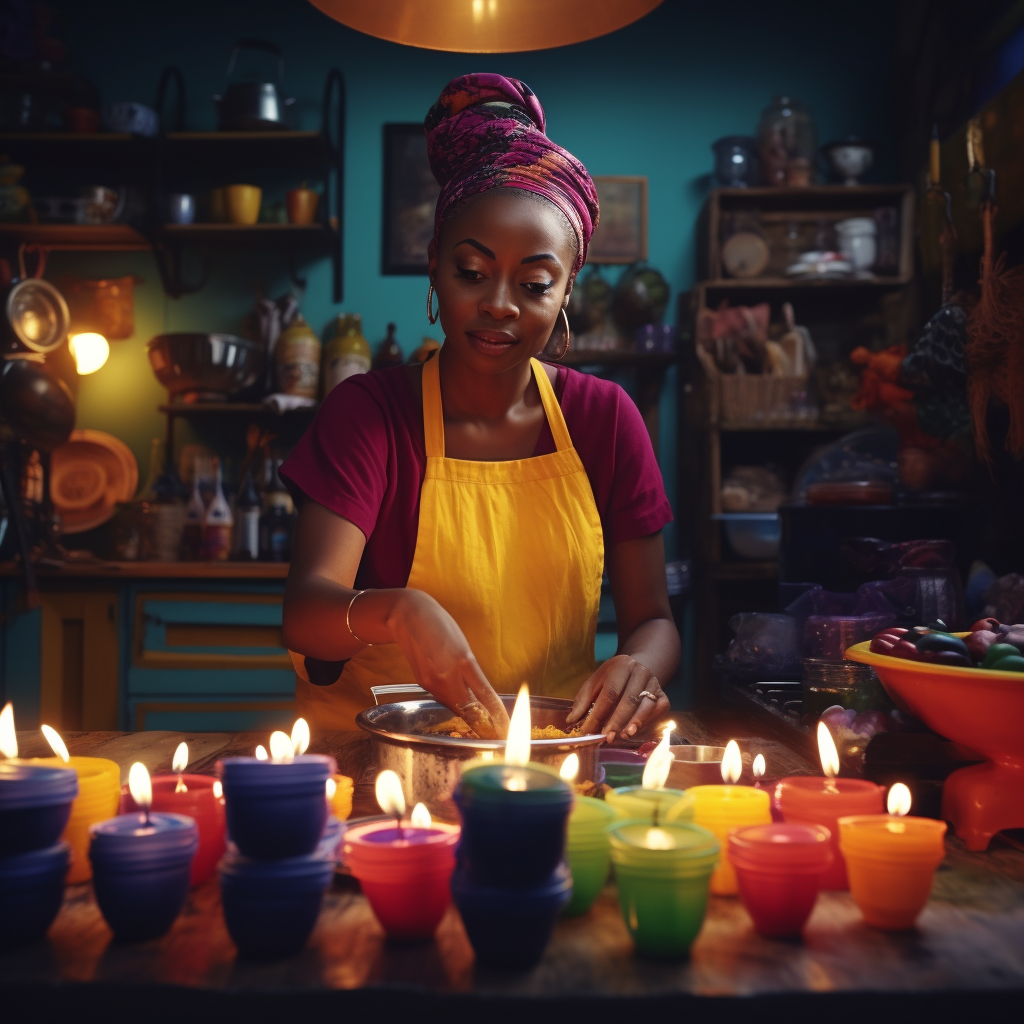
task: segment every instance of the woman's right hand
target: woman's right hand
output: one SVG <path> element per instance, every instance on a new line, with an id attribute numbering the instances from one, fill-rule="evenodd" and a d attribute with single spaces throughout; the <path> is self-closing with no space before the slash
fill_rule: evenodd
<path id="1" fill-rule="evenodd" d="M 409 663 L 417 683 L 463 719 L 482 738 L 506 738 L 509 718 L 501 700 L 486 678 L 462 630 L 449 613 L 430 595 L 415 589 L 395 591 L 396 599 L 387 619 L 393 639 Z"/>

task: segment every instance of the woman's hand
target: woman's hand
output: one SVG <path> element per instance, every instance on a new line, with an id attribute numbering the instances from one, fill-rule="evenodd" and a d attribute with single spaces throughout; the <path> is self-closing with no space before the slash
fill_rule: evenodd
<path id="1" fill-rule="evenodd" d="M 603 731 L 611 743 L 618 734 L 630 739 L 647 724 L 655 722 L 669 710 L 669 702 L 656 678 L 650 670 L 627 654 L 619 654 L 603 663 L 583 684 L 577 694 L 571 711 L 567 718 L 567 725 L 571 725 L 585 715 L 579 728 L 582 733 L 587 734 Z"/>
<path id="2" fill-rule="evenodd" d="M 396 598 L 387 619 L 393 639 L 411 666 L 416 681 L 466 722 L 482 738 L 506 738 L 509 719 L 503 704 L 483 673 L 463 632 L 450 614 L 433 598 L 420 590 L 406 589 L 395 592 Z"/>

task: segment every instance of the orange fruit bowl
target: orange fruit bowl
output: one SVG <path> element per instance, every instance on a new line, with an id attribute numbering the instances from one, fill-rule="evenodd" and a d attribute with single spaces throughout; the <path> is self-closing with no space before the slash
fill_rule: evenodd
<path id="1" fill-rule="evenodd" d="M 985 850 L 997 831 L 1024 826 L 1024 673 L 924 663 L 870 652 L 870 640 L 847 648 L 846 659 L 870 665 L 894 703 L 945 738 L 969 748 L 986 759 L 986 763 L 958 769 L 948 777 L 943 788 L 942 814 L 970 850 Z"/>

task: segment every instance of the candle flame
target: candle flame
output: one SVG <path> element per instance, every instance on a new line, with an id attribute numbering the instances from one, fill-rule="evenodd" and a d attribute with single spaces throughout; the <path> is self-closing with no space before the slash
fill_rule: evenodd
<path id="1" fill-rule="evenodd" d="M 172 770 L 177 773 L 183 773 L 188 765 L 188 747 L 187 743 L 183 741 L 177 746 L 172 759 Z"/>
<path id="2" fill-rule="evenodd" d="M 326 797 L 329 804 L 332 801 L 337 791 L 337 784 L 333 778 L 328 778 L 325 785 Z"/>
<path id="3" fill-rule="evenodd" d="M 406 808 L 406 804 L 399 776 L 392 770 L 388 769 L 381 772 L 377 777 L 375 785 L 375 794 L 378 803 L 384 813 L 397 817 L 404 815 Z"/>
<path id="4" fill-rule="evenodd" d="M 0 712 L 0 752 L 7 758 L 16 758 L 18 754 L 18 747 L 15 728 L 13 708 L 12 703 L 8 702 Z"/>
<path id="5" fill-rule="evenodd" d="M 51 727 L 44 724 L 40 728 L 55 755 L 59 757 L 65 764 L 69 763 L 70 756 L 66 745 L 57 731 Z"/>
<path id="6" fill-rule="evenodd" d="M 480 759 L 483 761 L 493 761 L 495 758 L 495 752 L 492 750 L 485 750 L 480 752 Z"/>
<path id="7" fill-rule="evenodd" d="M 220 780 L 214 780 L 212 787 L 212 791 L 214 798 L 219 800 L 223 798 L 223 787 Z"/>
<path id="8" fill-rule="evenodd" d="M 819 720 L 817 728 L 817 741 L 822 768 L 826 777 L 830 779 L 834 778 L 839 774 L 840 764 L 838 752 L 833 738 L 826 724 Z"/>
<path id="9" fill-rule="evenodd" d="M 430 814 L 424 803 L 418 802 L 413 809 L 410 819 L 411 826 L 415 828 L 430 828 L 432 824 L 432 819 Z"/>
<path id="10" fill-rule="evenodd" d="M 721 764 L 721 774 L 724 784 L 736 784 L 742 775 L 742 757 L 737 741 L 730 739 L 727 744 Z"/>
<path id="11" fill-rule="evenodd" d="M 282 762 L 291 762 L 294 757 L 294 749 L 291 738 L 287 734 L 282 731 L 274 731 L 271 735 L 269 743 L 270 757 L 273 761 Z"/>
<path id="12" fill-rule="evenodd" d="M 528 685 L 524 682 L 521 686 L 515 703 L 509 726 L 505 754 L 505 762 L 510 765 L 523 766 L 528 765 L 530 757 L 531 720 Z"/>
<path id="13" fill-rule="evenodd" d="M 766 770 L 766 761 L 764 755 L 759 753 L 753 760 L 752 769 L 753 776 L 758 779 L 764 777 Z"/>
<path id="14" fill-rule="evenodd" d="M 649 756 L 642 775 L 641 784 L 644 789 L 663 789 L 667 781 L 674 756 L 669 748 L 671 734 L 676 725 L 672 720 L 664 725 L 661 742 Z"/>
<path id="15" fill-rule="evenodd" d="M 559 769 L 559 775 L 562 780 L 571 783 L 576 779 L 579 771 L 579 755 L 575 752 L 571 752 L 565 759 Z"/>
<path id="16" fill-rule="evenodd" d="M 669 850 L 674 849 L 676 845 L 672 836 L 660 827 L 653 827 L 647 830 L 645 838 L 645 845 L 647 849 L 658 850 Z"/>
<path id="17" fill-rule="evenodd" d="M 147 814 L 152 804 L 152 787 L 150 777 L 145 765 L 140 762 L 134 762 L 130 768 L 128 784 L 130 793 L 137 806 Z"/>
<path id="18" fill-rule="evenodd" d="M 905 784 L 897 782 L 890 789 L 887 798 L 887 810 L 890 815 L 899 816 L 904 816 L 908 814 L 912 805 L 912 798 L 910 790 Z"/>
<path id="19" fill-rule="evenodd" d="M 294 755 L 301 755 L 305 753 L 308 748 L 310 741 L 310 731 L 309 726 L 305 719 L 300 717 L 294 723 L 291 733 L 291 739 Z"/>
<path id="20" fill-rule="evenodd" d="M 254 755 L 257 760 L 268 760 L 268 753 L 265 747 L 261 743 L 256 747 Z"/>

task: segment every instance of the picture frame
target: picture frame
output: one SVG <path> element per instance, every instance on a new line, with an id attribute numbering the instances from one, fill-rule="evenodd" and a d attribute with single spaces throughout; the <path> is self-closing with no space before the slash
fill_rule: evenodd
<path id="1" fill-rule="evenodd" d="M 648 178 L 644 176 L 594 176 L 600 206 L 600 221 L 589 246 L 587 262 L 591 264 L 628 264 L 648 258 Z"/>
<path id="2" fill-rule="evenodd" d="M 426 275 L 428 268 L 427 247 L 433 233 L 434 214 L 439 188 L 430 169 L 422 122 L 412 123 L 392 123 L 383 125 L 383 209 L 381 274 L 386 275 Z"/>

